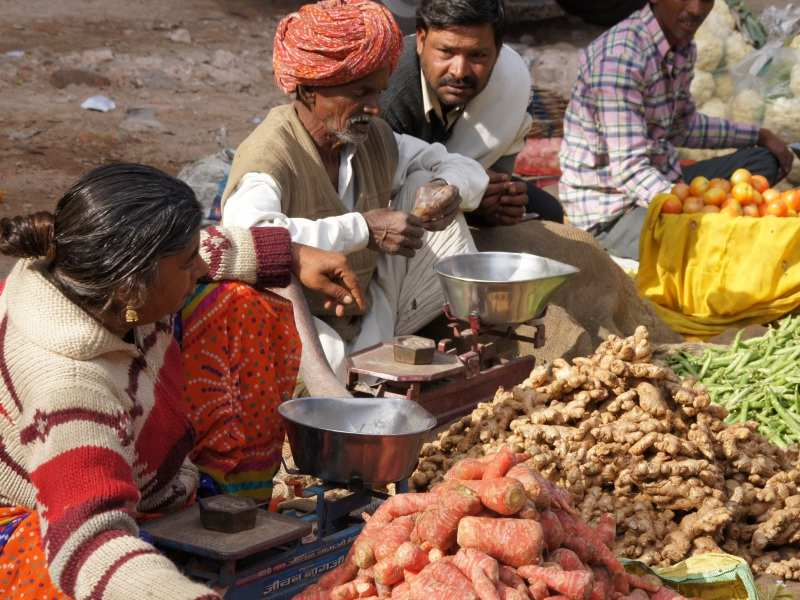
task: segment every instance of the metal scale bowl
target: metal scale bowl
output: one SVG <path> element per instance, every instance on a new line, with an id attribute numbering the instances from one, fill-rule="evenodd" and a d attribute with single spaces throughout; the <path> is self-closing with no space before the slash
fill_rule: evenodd
<path id="1" fill-rule="evenodd" d="M 446 300 L 443 310 L 451 333 L 437 341 L 430 361 L 420 364 L 415 361 L 398 360 L 402 355 L 396 349 L 401 339 L 387 341 L 355 354 L 348 359 L 348 388 L 355 393 L 367 393 L 384 398 L 403 398 L 417 402 L 429 410 L 442 424 L 469 412 L 480 402 L 490 401 L 499 386 L 512 387 L 528 376 L 534 365 L 533 356 L 505 357 L 498 352 L 495 340 L 504 339 L 528 342 L 539 348 L 545 343 L 542 320 L 549 297 L 579 269 L 551 259 L 523 253 L 485 252 L 453 256 L 440 260 L 436 267 Z M 514 330 L 520 323 L 535 327 L 535 335 L 521 335 Z"/>
<path id="2" fill-rule="evenodd" d="M 228 533 L 204 528 L 198 504 L 141 525 L 141 535 L 168 555 L 186 574 L 216 587 L 226 587 L 225 600 L 287 600 L 342 562 L 348 550 L 364 525 L 361 515 L 387 496 L 371 487 L 391 482 L 397 483 L 398 491 L 406 491 L 405 483 L 415 467 L 421 447 L 436 423 L 435 418 L 418 404 L 399 399 L 353 398 L 297 398 L 279 405 L 279 411 L 285 422 L 297 472 L 322 478 L 325 483 L 304 489 L 304 496 L 317 498 L 315 512 L 279 514 L 258 509 L 252 528 Z M 351 492 L 333 501 L 325 497 L 326 490 L 343 487 Z M 233 501 L 243 498 L 217 496 L 210 499 Z"/>

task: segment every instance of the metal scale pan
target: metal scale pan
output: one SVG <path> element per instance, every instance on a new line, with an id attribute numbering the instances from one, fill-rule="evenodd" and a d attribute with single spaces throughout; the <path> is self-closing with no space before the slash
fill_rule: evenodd
<path id="1" fill-rule="evenodd" d="M 499 349 L 510 340 L 542 346 L 545 337 L 542 317 L 550 296 L 579 270 L 574 267 L 548 258 L 522 253 L 485 252 L 446 257 L 435 264 L 446 302 L 444 309 L 450 333 L 436 339 L 438 350 L 429 364 L 404 364 L 395 360 L 392 350 L 393 341 L 389 340 L 348 357 L 348 390 L 387 398 L 399 397 L 419 403 L 426 408 L 443 424 L 471 411 L 478 403 L 490 401 L 499 386 L 509 389 L 529 375 L 534 366 L 533 355 L 500 354 Z M 536 335 L 524 335 L 513 328 L 521 323 L 526 325 L 525 331 L 534 331 Z"/>
<path id="2" fill-rule="evenodd" d="M 436 424 L 435 418 L 420 405 L 395 398 L 311 398 L 291 399 L 277 407 L 285 421 L 293 458 L 300 472 L 318 477 L 332 483 L 376 485 L 402 481 L 412 473 L 416 465 L 420 449 L 428 434 Z"/>
<path id="3" fill-rule="evenodd" d="M 507 325 L 525 323 L 541 315 L 551 295 L 579 270 L 575 267 L 555 260 L 524 253 L 483 252 L 447 257 L 436 264 L 435 269 L 440 279 L 452 316 L 469 323 L 470 317 L 477 316 L 483 325 Z"/>

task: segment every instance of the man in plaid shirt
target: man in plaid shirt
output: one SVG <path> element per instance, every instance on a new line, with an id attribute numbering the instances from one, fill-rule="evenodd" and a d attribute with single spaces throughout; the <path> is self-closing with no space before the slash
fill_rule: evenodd
<path id="1" fill-rule="evenodd" d="M 706 116 L 698 112 L 689 92 L 696 56 L 694 35 L 713 7 L 714 0 L 651 0 L 645 6 L 595 40 L 582 54 L 579 75 L 565 118 L 564 137 L 560 153 L 561 168 L 560 197 L 571 224 L 589 231 L 613 254 L 620 257 L 638 259 L 638 239 L 649 201 L 657 194 L 668 191 L 677 180 L 689 181 L 697 175 L 728 178 L 739 167 L 766 176 L 772 185 L 788 173 L 794 156 L 785 143 L 769 130 Z M 676 146 L 696 148 L 741 148 L 734 154 L 701 162 L 681 170 Z"/>

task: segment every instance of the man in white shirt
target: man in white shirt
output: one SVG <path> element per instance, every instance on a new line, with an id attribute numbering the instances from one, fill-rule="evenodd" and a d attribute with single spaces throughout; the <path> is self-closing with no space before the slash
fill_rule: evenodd
<path id="1" fill-rule="evenodd" d="M 417 7 L 417 34 L 407 37 L 404 51 L 392 76 L 388 90 L 381 96 L 382 116 L 395 132 L 412 135 L 431 143 L 443 143 L 449 151 L 475 159 L 486 169 L 491 181 L 481 205 L 472 215 L 475 225 L 513 225 L 520 222 L 526 212 L 538 214 L 542 219 L 563 222 L 563 211 L 557 199 L 533 184 L 512 178 L 516 156 L 523 147 L 533 119 L 527 112 L 531 94 L 531 79 L 529 70 L 522 58 L 510 47 L 504 44 L 505 14 L 503 0 L 421 0 Z"/>
<path id="2" fill-rule="evenodd" d="M 295 98 L 294 102 L 271 110 L 266 119 L 238 148 L 223 197 L 223 223 L 248 227 L 266 223 L 288 227 L 293 241 L 345 253 L 367 294 L 368 308 L 365 312 L 352 305 L 346 317 L 337 317 L 312 295 L 309 301 L 323 348 L 333 369 L 343 378 L 346 355 L 397 335 L 412 333 L 439 315 L 444 298 L 432 265 L 442 257 L 476 250 L 461 212 L 478 208 L 489 180 L 479 163 L 409 136 L 395 134 L 379 117 L 378 96 L 386 87 L 402 46 L 402 36 L 389 11 L 370 0 L 326 0 L 305 6 L 282 20 L 276 32 L 273 65 L 278 84 Z M 414 205 L 425 200 L 424 211 Z"/>

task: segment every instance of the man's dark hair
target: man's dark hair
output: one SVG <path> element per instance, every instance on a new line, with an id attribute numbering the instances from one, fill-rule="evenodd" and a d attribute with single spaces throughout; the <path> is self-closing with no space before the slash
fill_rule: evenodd
<path id="1" fill-rule="evenodd" d="M 421 0 L 416 13 L 416 29 L 444 29 L 455 26 L 472 26 L 490 24 L 493 30 L 496 43 L 499 47 L 503 40 L 505 25 L 505 13 L 503 0 Z"/>

